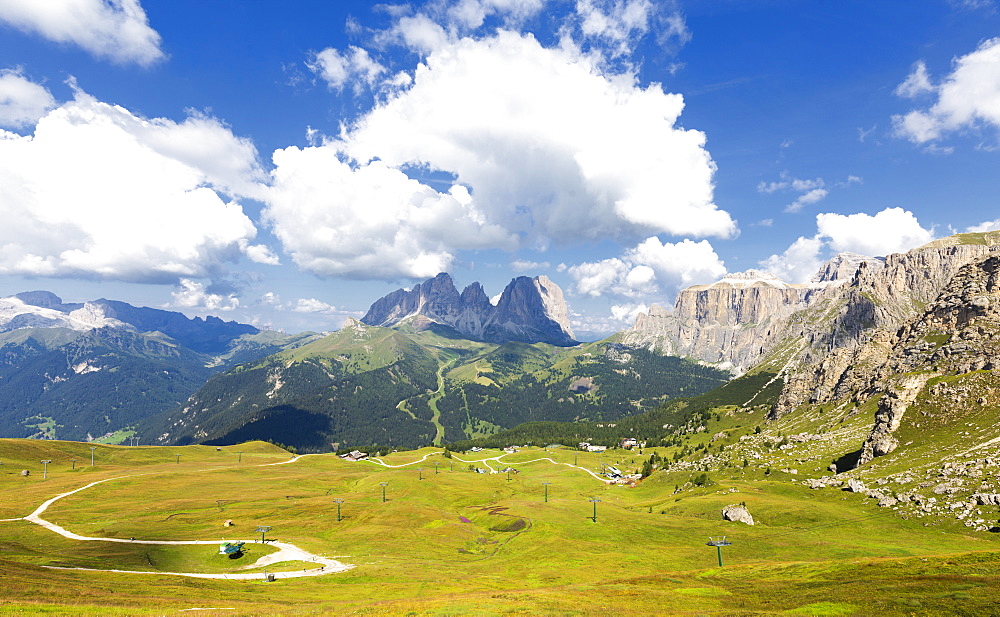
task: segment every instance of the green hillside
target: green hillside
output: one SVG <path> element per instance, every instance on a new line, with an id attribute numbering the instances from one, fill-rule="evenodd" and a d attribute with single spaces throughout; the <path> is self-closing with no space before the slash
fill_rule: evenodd
<path id="1" fill-rule="evenodd" d="M 155 439 L 160 443 L 198 443 L 225 444 L 254 439 L 267 439 L 311 452 L 358 447 L 373 451 L 446 443 L 488 435 L 530 421 L 589 422 L 612 421 L 655 408 L 668 399 L 701 394 L 726 382 L 729 374 L 682 359 L 624 347 L 607 341 L 567 348 L 544 344 L 507 343 L 498 345 L 465 340 L 445 326 L 406 331 L 354 324 L 322 339 L 215 376 L 179 408 L 145 423 L 140 430 L 145 441 Z"/>
<path id="2" fill-rule="evenodd" d="M 213 374 L 239 362 L 258 358 L 305 341 L 315 335 L 307 334 L 292 337 L 270 333 L 247 334 L 231 340 L 224 354 L 212 355 L 197 352 L 158 332 L 143 333 L 111 328 L 77 331 L 61 328 L 23 328 L 0 334 L 0 436 L 86 440 L 132 427 L 144 419 L 177 406 L 198 389 Z"/>

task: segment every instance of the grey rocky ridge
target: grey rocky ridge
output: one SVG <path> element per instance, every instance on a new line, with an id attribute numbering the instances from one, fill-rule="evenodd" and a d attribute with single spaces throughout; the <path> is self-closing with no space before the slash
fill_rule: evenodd
<path id="1" fill-rule="evenodd" d="M 621 334 L 621 343 L 659 350 L 663 353 L 690 357 L 741 373 L 758 363 L 786 333 L 791 316 L 821 298 L 825 293 L 849 283 L 862 265 L 879 269 L 883 260 L 845 252 L 828 261 L 807 284 L 790 284 L 769 273 L 756 270 L 728 274 L 717 282 L 689 287 L 679 293 L 672 310 L 654 304 L 647 313 L 640 313 L 634 326 Z"/>
<path id="2" fill-rule="evenodd" d="M 435 277 L 416 285 L 411 290 L 399 289 L 376 301 L 361 320 L 365 324 L 384 327 L 393 327 L 405 323 L 412 323 L 418 326 L 431 322 L 451 327 L 463 336 L 480 341 L 500 343 L 511 341 L 531 343 L 541 342 L 564 346 L 577 344 L 569 322 L 567 306 L 561 289 L 545 276 L 515 278 L 506 286 L 495 307 L 478 282 L 469 284 L 460 295 L 450 275 L 441 272 Z"/>
<path id="3" fill-rule="evenodd" d="M 771 333 L 760 361 L 748 369 L 743 379 L 771 375 L 780 392 L 774 389 L 767 413 L 737 404 L 716 414 L 762 413 L 764 422 L 726 447 L 695 460 L 675 463 L 675 468 L 708 472 L 735 467 L 755 467 L 768 475 L 816 489 L 840 489 L 859 494 L 905 518 L 925 518 L 924 526 L 957 523 L 982 531 L 999 531 L 1000 473 L 1000 305 L 1000 232 L 958 234 L 885 259 L 884 264 L 862 262 L 845 283 L 815 292 L 810 301 L 780 321 L 781 330 Z"/>

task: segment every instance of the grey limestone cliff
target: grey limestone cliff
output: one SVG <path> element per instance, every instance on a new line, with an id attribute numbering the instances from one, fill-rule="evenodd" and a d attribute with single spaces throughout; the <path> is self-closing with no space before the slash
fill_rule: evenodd
<path id="1" fill-rule="evenodd" d="M 721 280 L 708 285 L 696 285 L 680 291 L 672 311 L 656 304 L 637 318 L 635 325 L 621 334 L 621 342 L 628 345 L 646 347 L 666 353 L 691 357 L 741 372 L 758 363 L 786 333 L 789 317 L 809 305 L 829 290 L 846 284 L 863 264 L 880 267 L 881 261 L 853 254 L 839 255 L 829 262 L 806 284 L 790 284 L 769 273 L 755 270 L 728 274 Z"/>
<path id="2" fill-rule="evenodd" d="M 785 331 L 784 347 L 795 350 L 785 362 L 785 386 L 771 414 L 772 419 L 789 413 L 801 404 L 826 402 L 843 398 L 851 393 L 879 391 L 879 384 L 870 381 L 889 360 L 899 342 L 897 331 L 924 314 L 927 306 L 936 300 L 962 268 L 987 256 L 1000 252 L 1000 231 L 984 234 L 951 236 L 902 254 L 889 255 L 883 268 L 872 268 L 862 264 L 850 284 L 824 293 L 820 300 L 795 316 L 796 327 Z"/>

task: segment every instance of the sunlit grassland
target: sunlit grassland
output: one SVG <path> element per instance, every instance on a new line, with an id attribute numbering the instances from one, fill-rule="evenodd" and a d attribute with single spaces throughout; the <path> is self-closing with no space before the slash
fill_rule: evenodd
<path id="1" fill-rule="evenodd" d="M 860 495 L 839 491 L 813 491 L 789 481 L 750 474 L 713 474 L 713 484 L 674 492 L 687 476 L 658 472 L 635 487 L 609 486 L 571 465 L 599 471 L 603 462 L 631 472 L 645 457 L 631 452 L 584 453 L 568 449 L 528 448 L 493 462 L 498 450 L 445 457 L 438 448 L 394 454 L 383 458 L 393 469 L 370 462 L 347 462 L 330 455 L 305 456 L 286 464 L 268 465 L 291 457 L 266 443 L 235 447 L 133 448 L 101 446 L 95 453 L 104 460 L 90 469 L 88 444 L 0 440 L 0 504 L 1 518 L 24 516 L 48 498 L 102 478 L 116 478 L 55 502 L 43 516 L 79 534 L 104 537 L 179 540 L 252 539 L 257 525 L 272 526 L 267 536 L 356 566 L 345 573 L 270 583 L 187 579 L 179 577 L 48 570 L 41 565 L 194 572 L 229 567 L 213 546 L 157 547 L 69 540 L 23 521 L 0 523 L 0 612 L 75 614 L 166 614 L 192 607 L 235 608 L 225 614 L 607 614 L 773 614 L 794 609 L 806 615 L 987 614 L 1000 598 L 994 574 L 1000 562 L 995 536 L 944 525 L 932 527 L 899 518 Z M 27 479 L 9 472 L 40 458 L 87 455 L 84 468 L 50 464 L 48 480 L 33 470 Z M 758 523 L 752 527 L 720 520 L 722 506 L 745 501 Z M 722 550 L 726 567 L 719 568 L 707 536 L 726 535 L 734 543 Z M 518 473 L 475 474 L 468 465 L 498 469 L 511 465 Z M 242 562 L 251 563 L 264 548 L 254 544 Z M 344 499 L 339 522 L 335 499 Z"/>

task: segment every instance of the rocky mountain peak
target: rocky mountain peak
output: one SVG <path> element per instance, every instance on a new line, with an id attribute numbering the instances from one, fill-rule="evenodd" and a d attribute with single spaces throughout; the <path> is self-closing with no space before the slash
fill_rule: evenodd
<path id="1" fill-rule="evenodd" d="M 559 345 L 575 345 L 568 319 L 568 312 L 561 289 L 546 277 L 517 277 L 504 289 L 497 306 L 493 306 L 480 283 L 470 284 L 459 294 L 449 274 L 442 273 L 416 286 L 411 291 L 397 290 L 376 301 L 361 321 L 370 325 L 389 327 L 419 316 L 451 327 L 473 339 L 494 342 L 518 341 L 523 342 L 546 342 Z"/>
<path id="2" fill-rule="evenodd" d="M 725 286 L 746 287 L 757 284 L 769 285 L 775 287 L 784 288 L 790 285 L 770 272 L 752 269 L 742 272 L 728 273 L 720 280 L 707 286 L 707 287 Z M 706 286 L 692 286 L 699 289 Z"/>
<path id="3" fill-rule="evenodd" d="M 35 290 L 37 291 L 21 292 L 13 296 L 28 305 L 35 306 L 42 308 L 53 308 L 58 309 L 64 306 L 61 298 L 55 294 L 51 292 L 43 290 Z"/>
<path id="4" fill-rule="evenodd" d="M 880 269 L 884 266 L 885 258 L 870 257 L 850 252 L 845 252 L 837 255 L 827 262 L 820 269 L 809 281 L 813 285 L 845 284 L 851 282 L 863 265 L 869 270 Z"/>

